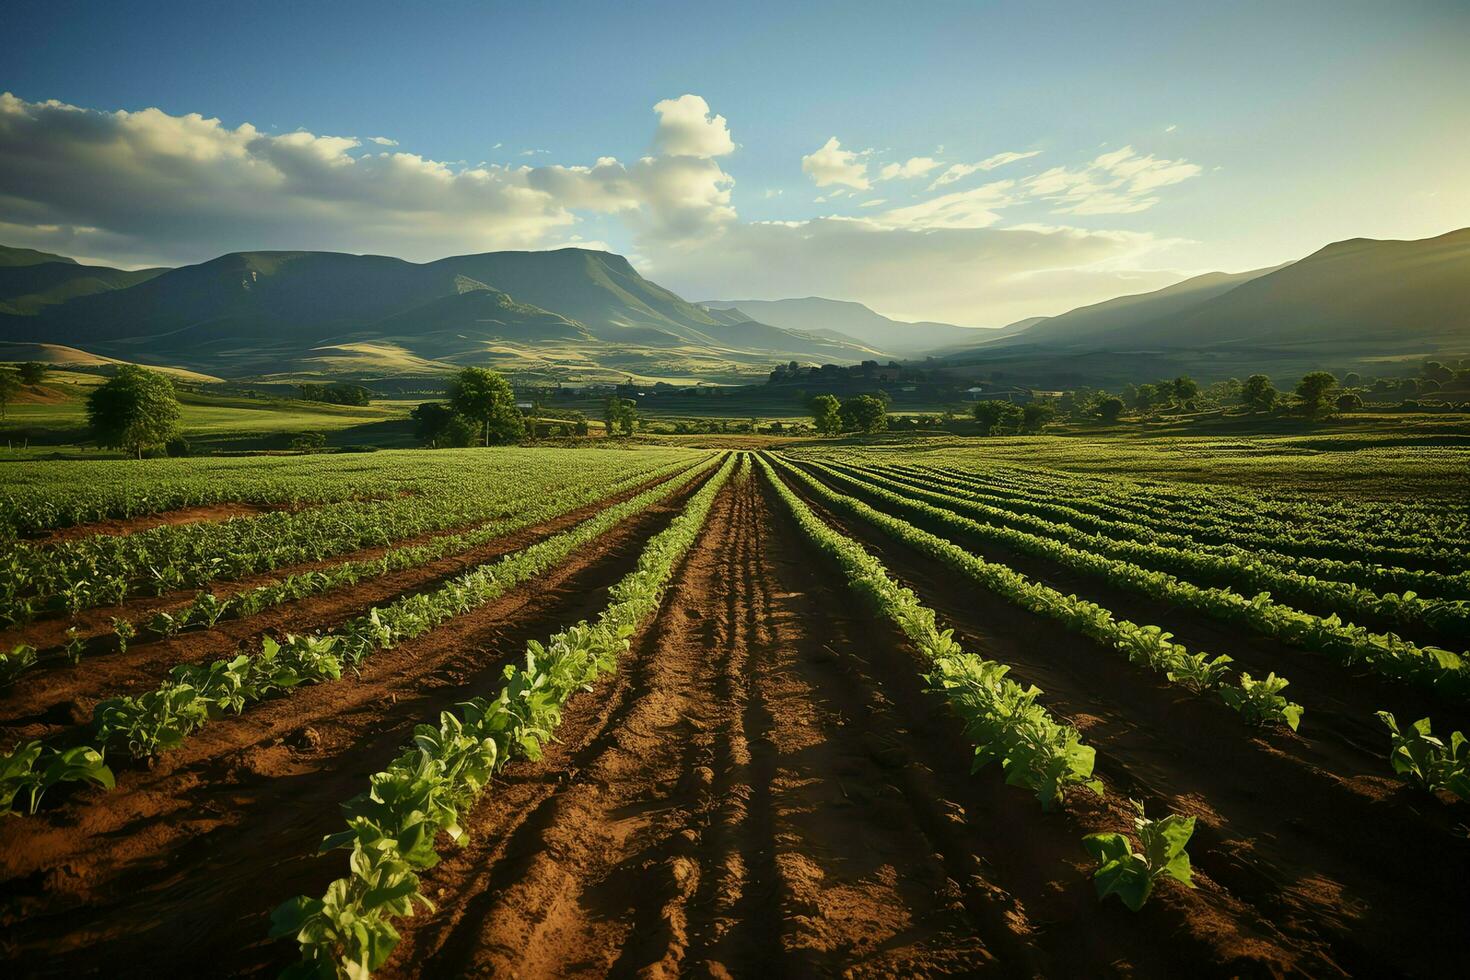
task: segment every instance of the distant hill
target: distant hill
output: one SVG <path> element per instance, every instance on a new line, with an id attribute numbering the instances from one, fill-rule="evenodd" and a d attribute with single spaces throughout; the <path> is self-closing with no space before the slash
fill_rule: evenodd
<path id="1" fill-rule="evenodd" d="M 0 246 L 0 314 L 31 315 L 46 307 L 61 304 L 82 296 L 124 288 L 146 281 L 166 270 L 152 269 L 131 272 L 104 267 L 81 265 L 71 258 L 33 250 Z"/>
<path id="2" fill-rule="evenodd" d="M 830 339 L 701 309 L 643 277 L 622 256 L 581 249 L 458 256 L 421 264 L 390 257 L 318 252 L 240 252 L 178 269 L 132 273 L 47 262 L 0 270 L 18 281 L 0 312 L 0 339 L 62 344 L 134 361 L 179 364 L 236 377 L 321 370 L 325 363 L 347 372 L 383 370 L 387 363 L 418 371 L 441 370 L 494 353 L 513 371 L 531 365 L 555 378 L 596 371 L 676 377 L 693 363 L 716 373 L 763 373 L 771 363 L 795 358 L 853 362 L 878 353 L 855 341 Z M 105 285 L 42 301 L 41 276 L 59 269 L 82 270 Z M 36 281 L 19 285 L 22 273 Z"/>
<path id="3" fill-rule="evenodd" d="M 815 297 L 797 299 L 767 300 L 711 300 L 700 303 L 711 311 L 737 309 L 747 316 L 779 327 L 816 332 L 820 331 L 829 338 L 848 338 L 881 350 L 909 354 L 976 342 L 994 331 L 929 321 L 907 322 L 888 318 L 859 303 Z"/>
<path id="4" fill-rule="evenodd" d="M 1213 375 L 1355 367 L 1397 358 L 1412 359 L 1443 352 L 1463 355 L 1470 350 L 1470 231 L 1469 227 L 1430 239 L 1407 241 L 1356 239 L 1334 243 L 1300 260 L 1281 266 L 1236 274 L 1210 273 L 1150 293 L 1122 297 L 1038 321 L 1019 333 L 947 353 L 948 363 L 1007 372 L 1010 376 L 1039 377 L 1064 367 L 1070 380 L 1110 378 L 1132 359 L 1138 375 L 1201 366 L 1198 370 Z"/>

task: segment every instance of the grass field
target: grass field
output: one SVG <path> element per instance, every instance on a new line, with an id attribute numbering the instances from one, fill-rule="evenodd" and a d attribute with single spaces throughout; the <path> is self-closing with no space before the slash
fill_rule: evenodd
<path id="1" fill-rule="evenodd" d="M 1464 974 L 1470 965 L 1464 944 L 1439 942 L 1444 913 L 1470 902 L 1470 761 L 1446 748 L 1450 732 L 1470 730 L 1470 523 L 1459 483 L 1464 448 L 1348 439 L 1332 436 L 796 440 L 741 438 L 736 451 L 601 440 L 598 447 L 187 459 L 0 462 L 0 650 L 0 772 L 12 817 L 0 822 L 0 878 L 8 894 L 4 955 L 18 973 L 88 973 L 135 961 L 172 975 L 272 974 L 296 960 L 335 973 L 371 960 L 375 976 L 693 971 L 742 975 L 775 960 L 813 974 L 1018 972 L 1042 975 Z M 1103 872 L 1138 908 L 1096 892 L 1098 834 L 1139 842 L 1162 827 L 1190 861 L 1172 876 L 1123 861 Z M 1408 727 L 1427 716 L 1441 744 Z"/>

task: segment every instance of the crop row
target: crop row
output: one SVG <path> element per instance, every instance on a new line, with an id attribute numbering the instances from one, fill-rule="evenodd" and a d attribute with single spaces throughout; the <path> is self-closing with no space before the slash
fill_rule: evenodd
<path id="1" fill-rule="evenodd" d="M 1281 694 L 1289 681 L 1273 673 L 1259 680 L 1244 672 L 1232 681 L 1231 657 L 1190 651 L 1159 627 L 1117 620 L 1109 609 L 1038 583 L 1006 566 L 979 558 L 950 541 L 875 508 L 855 498 L 832 490 L 799 468 L 777 457 L 778 466 L 826 506 L 861 520 L 889 536 L 937 560 L 1014 605 L 1053 620 L 1126 656 L 1129 660 L 1163 675 L 1169 682 L 1198 693 L 1215 692 L 1226 705 L 1251 724 L 1280 723 L 1296 730 L 1304 710 Z"/>
<path id="2" fill-rule="evenodd" d="M 555 566 L 577 549 L 599 538 L 620 523 L 679 490 L 715 465 L 715 458 L 606 510 L 571 529 L 459 575 L 432 592 L 414 594 L 350 620 L 331 633 L 286 637 L 283 644 L 266 636 L 259 651 L 201 665 L 179 664 L 161 686 L 144 694 L 107 699 L 96 705 L 89 748 L 99 765 L 108 751 L 123 749 L 137 759 L 173 749 L 210 720 L 243 712 L 250 704 L 286 693 L 295 687 L 339 680 L 346 668 L 357 669 L 370 654 L 417 637 L 500 596 Z M 6 772 L 7 786 L 39 786 L 50 766 L 67 751 L 37 741 L 18 745 L 0 759 L 0 771 Z"/>
<path id="3" fill-rule="evenodd" d="M 558 517 L 585 503 L 579 496 L 555 496 L 534 501 L 510 518 L 494 520 L 465 532 L 438 536 L 418 544 L 396 546 L 373 558 L 343 561 L 327 568 L 296 573 L 223 597 L 213 592 L 201 592 L 191 601 L 174 609 L 157 611 L 142 619 L 112 618 L 112 647 L 122 652 L 131 640 L 143 634 L 165 639 L 192 628 L 211 628 L 224 619 L 246 619 L 268 608 L 322 594 L 468 550 L 537 523 Z M 600 491 L 608 498 L 638 485 L 696 465 L 685 458 L 649 472 L 639 472 Z M 88 643 L 70 630 L 67 644 L 58 652 L 74 662 L 80 659 Z M 18 671 L 5 671 L 0 660 L 0 684 L 13 678 Z"/>
<path id="4" fill-rule="evenodd" d="M 895 476 L 904 476 L 963 494 L 966 499 L 989 503 L 1003 510 L 1057 520 L 1083 530 L 1089 530 L 1114 539 L 1147 542 L 1163 546 L 1224 557 L 1294 572 L 1306 577 L 1345 582 L 1377 591 L 1410 591 L 1438 598 L 1458 599 L 1470 594 L 1470 572 L 1451 574 L 1427 570 L 1406 569 L 1362 561 L 1298 556 L 1261 548 L 1246 548 L 1237 544 L 1205 542 L 1183 534 L 1160 530 L 1141 521 L 1136 514 L 1133 520 L 1117 517 L 1102 517 L 1085 511 L 1078 502 L 1058 503 L 1058 495 L 1039 492 L 1034 495 L 998 493 L 990 484 L 944 470 L 913 466 L 876 466 L 869 469 Z"/>
<path id="5" fill-rule="evenodd" d="M 1382 533 L 1349 521 L 1309 525 L 1299 520 L 1246 519 L 1212 513 L 1210 498 L 1201 496 L 1190 515 L 1167 514 L 1134 500 L 1125 505 L 1103 504 L 1093 498 L 1071 498 L 1059 487 L 1042 484 L 1030 489 L 1009 491 L 1024 500 L 1063 501 L 1070 506 L 1210 544 L 1231 544 L 1309 557 L 1359 561 L 1415 569 L 1446 569 L 1457 573 L 1470 569 L 1470 557 L 1448 536 L 1432 536 L 1419 531 Z M 987 474 L 983 477 L 963 470 L 939 468 L 937 473 L 970 483 L 996 495 L 1006 491 Z M 1369 522 L 1370 515 L 1359 518 Z"/>
<path id="6" fill-rule="evenodd" d="M 1469 531 L 1466 506 L 1437 501 L 1433 503 L 1364 501 L 1346 498 L 1270 493 L 1236 487 L 1202 486 L 1174 481 L 1163 483 L 1108 477 L 1081 477 L 1056 471 L 988 466 L 983 475 L 989 485 L 1036 493 L 1058 493 L 1100 503 L 1109 503 L 1125 511 L 1140 509 L 1148 514 L 1170 514 L 1179 519 L 1229 527 L 1286 525 L 1314 532 L 1336 532 L 1346 528 L 1362 535 L 1464 541 Z M 950 471 L 976 477 L 971 461 L 957 461 Z"/>
<path id="7" fill-rule="evenodd" d="M 293 512 L 278 512 L 229 521 L 161 527 L 131 535 L 91 537 L 44 546 L 18 543 L 0 562 L 0 622 L 25 622 L 42 609 L 59 608 L 72 613 L 88 607 L 117 603 L 140 591 L 164 594 L 218 580 L 235 579 L 296 563 L 316 561 L 417 536 L 515 515 L 531 501 L 555 498 L 567 501 L 595 500 L 609 483 L 664 462 L 658 455 L 589 452 L 535 457 L 487 482 L 482 471 L 416 496 L 379 501 L 352 501 Z"/>
<path id="8" fill-rule="evenodd" d="M 344 804 L 347 829 L 324 839 L 321 850 L 349 849 L 348 875 L 333 882 L 319 899 L 303 896 L 285 902 L 272 913 L 272 937 L 294 937 L 302 956 L 287 977 L 366 978 L 385 963 L 400 938 L 392 921 L 434 906 L 422 890 L 419 873 L 439 862 L 436 839 L 441 832 L 457 845 L 466 840 L 460 817 L 486 790 L 493 775 L 515 758 L 537 759 L 559 725 L 566 701 L 615 667 L 634 633 L 650 620 L 659 607 L 677 565 L 695 541 L 715 499 L 736 465 L 731 456 L 666 529 L 649 539 L 635 568 L 610 590 L 611 601 L 593 624 L 585 621 L 550 637 L 546 643 L 529 642 L 522 666 L 507 665 L 505 686 L 493 698 L 478 698 L 441 713 L 437 724 L 418 725 L 411 745 L 384 770 L 370 777 L 370 789 Z"/>
<path id="9" fill-rule="evenodd" d="M 1055 562 L 1061 566 L 1148 597 L 1164 599 L 1180 607 L 1252 629 L 1260 633 L 1309 650 L 1329 654 L 1345 664 L 1361 664 L 1387 677 L 1419 683 L 1461 699 L 1470 689 L 1470 672 L 1458 654 L 1430 646 L 1422 647 L 1393 634 L 1378 634 L 1340 620 L 1337 616 L 1319 617 L 1275 602 L 1265 593 L 1250 598 L 1226 589 L 1196 586 L 1168 573 L 1149 570 L 1136 564 L 1077 549 L 1057 540 L 963 517 L 949 508 L 925 502 L 917 492 L 895 493 L 870 480 L 859 480 L 820 464 L 808 463 L 808 468 L 821 474 L 823 478 L 883 502 L 892 512 L 937 522 L 950 531 Z"/>
<path id="10" fill-rule="evenodd" d="M 1352 585 L 1279 570 L 1247 558 L 1212 554 L 1147 541 L 1121 540 L 1081 530 L 1071 525 L 983 503 L 983 495 L 920 477 L 843 467 L 843 471 L 931 501 L 990 523 L 1043 535 L 1085 550 L 1138 564 L 1142 567 L 1206 581 L 1253 593 L 1268 592 L 1290 601 L 1337 614 L 1393 623 L 1400 628 L 1421 630 L 1441 638 L 1470 636 L 1470 601 L 1420 598 L 1413 593 L 1380 594 Z"/>
<path id="11" fill-rule="evenodd" d="M 964 721 L 966 733 L 975 743 L 975 768 L 999 761 L 1008 783 L 1032 789 L 1045 808 L 1062 799 L 1070 788 L 1083 787 L 1101 794 L 1103 785 L 1093 777 L 1094 749 L 1084 745 L 1076 728 L 1056 722 L 1038 701 L 1043 691 L 1033 685 L 1023 687 L 1007 676 L 1010 667 L 966 651 L 953 639 L 953 630 L 940 630 L 933 610 L 923 605 L 912 591 L 899 585 L 876 558 L 859 544 L 825 524 L 776 474 L 770 462 L 762 456 L 759 460 L 764 473 L 808 539 L 840 567 L 849 585 L 912 641 L 932 667 L 926 679 L 931 690 L 944 696 Z"/>

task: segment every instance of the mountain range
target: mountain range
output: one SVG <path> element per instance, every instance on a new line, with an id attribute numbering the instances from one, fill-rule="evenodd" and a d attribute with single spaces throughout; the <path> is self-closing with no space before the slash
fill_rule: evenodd
<path id="1" fill-rule="evenodd" d="M 885 353 L 849 338 L 817 335 L 752 321 L 736 313 L 699 308 L 640 275 L 623 256 L 573 248 L 552 251 L 491 253 L 453 257 L 421 264 L 390 257 L 318 252 L 241 252 L 177 269 L 130 272 L 78 264 L 61 256 L 0 248 L 0 340 L 60 344 L 137 362 L 179 365 L 233 377 L 308 374 L 434 374 L 471 361 L 556 379 L 573 377 L 618 380 L 630 374 L 653 379 L 751 375 L 785 359 L 852 362 Z"/>
<path id="2" fill-rule="evenodd" d="M 619 254 L 582 249 L 483 253 L 417 264 L 393 257 L 321 252 L 238 252 L 181 268 L 128 271 L 88 265 L 46 252 L 0 247 L 0 344 L 48 344 L 80 355 L 166 365 L 228 378 L 434 377 L 465 363 L 490 364 L 530 380 L 748 380 L 787 360 L 842 363 L 932 354 L 959 376 L 995 376 L 1044 387 L 1129 380 L 1184 371 L 1203 378 L 1260 371 L 1355 367 L 1387 360 L 1470 353 L 1470 228 L 1435 237 L 1411 242 L 1356 239 L 1335 243 L 1291 264 L 1239 273 L 1209 273 L 1148 293 L 1120 297 L 1055 316 L 1029 318 L 998 330 L 889 319 L 860 304 L 821 298 L 690 302 L 642 276 Z"/>
<path id="3" fill-rule="evenodd" d="M 888 318 L 859 303 L 815 297 L 796 299 L 764 300 L 707 300 L 698 304 L 710 310 L 735 310 L 754 319 L 783 328 L 806 331 L 835 339 L 853 339 L 876 348 L 909 355 L 924 353 L 939 348 L 966 345 L 998 335 L 999 331 L 930 321 L 907 322 Z"/>
<path id="4" fill-rule="evenodd" d="M 1150 293 L 1121 297 L 1056 316 L 1025 321 L 977 344 L 947 350 L 946 363 L 1005 371 L 1013 377 L 1063 371 L 1069 377 L 1113 378 L 1123 369 L 1144 377 L 1152 361 L 1164 372 L 1169 364 L 1206 365 L 1200 374 L 1349 367 L 1470 351 L 1470 231 L 1469 227 L 1432 238 L 1408 241 L 1355 239 L 1333 243 L 1296 262 L 1242 273 L 1201 275 Z"/>

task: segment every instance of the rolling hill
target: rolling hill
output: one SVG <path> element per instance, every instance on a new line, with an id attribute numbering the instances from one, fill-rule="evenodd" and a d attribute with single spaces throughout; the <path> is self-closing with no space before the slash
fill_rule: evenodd
<path id="1" fill-rule="evenodd" d="M 1110 378 L 1132 357 L 1140 375 L 1204 365 L 1203 374 L 1352 367 L 1390 360 L 1470 351 L 1470 228 L 1428 239 L 1409 241 L 1357 239 L 1333 243 L 1300 260 L 1281 266 L 1236 274 L 1208 273 L 1151 293 L 1122 297 L 1035 322 L 1022 332 L 949 353 L 945 360 L 954 365 L 998 368 L 1030 377 L 1065 364 L 1069 377 Z"/>
<path id="2" fill-rule="evenodd" d="M 935 322 L 905 322 L 886 317 L 859 303 L 815 297 L 797 299 L 766 300 L 709 300 L 699 304 L 712 312 L 737 310 L 742 314 L 779 327 L 819 333 L 828 338 L 855 341 L 883 351 L 911 354 L 972 343 L 996 331 Z"/>
<path id="3" fill-rule="evenodd" d="M 700 309 L 638 274 L 623 256 L 581 249 L 458 256 L 421 264 L 390 257 L 317 252 L 243 252 L 176 269 L 133 274 L 43 260 L 0 271 L 38 276 L 38 270 L 87 269 L 91 277 L 112 273 L 119 287 L 77 294 L 43 304 L 34 288 L 3 295 L 12 305 L 0 312 L 0 339 L 60 344 L 143 363 L 175 364 L 234 377 L 304 372 L 379 373 L 387 361 L 414 372 L 448 369 L 495 353 L 505 369 L 547 372 L 552 379 L 607 372 L 678 378 L 695 371 L 732 375 L 764 373 L 772 363 L 793 358 L 851 363 L 880 353 L 855 341 L 823 337 Z"/>

